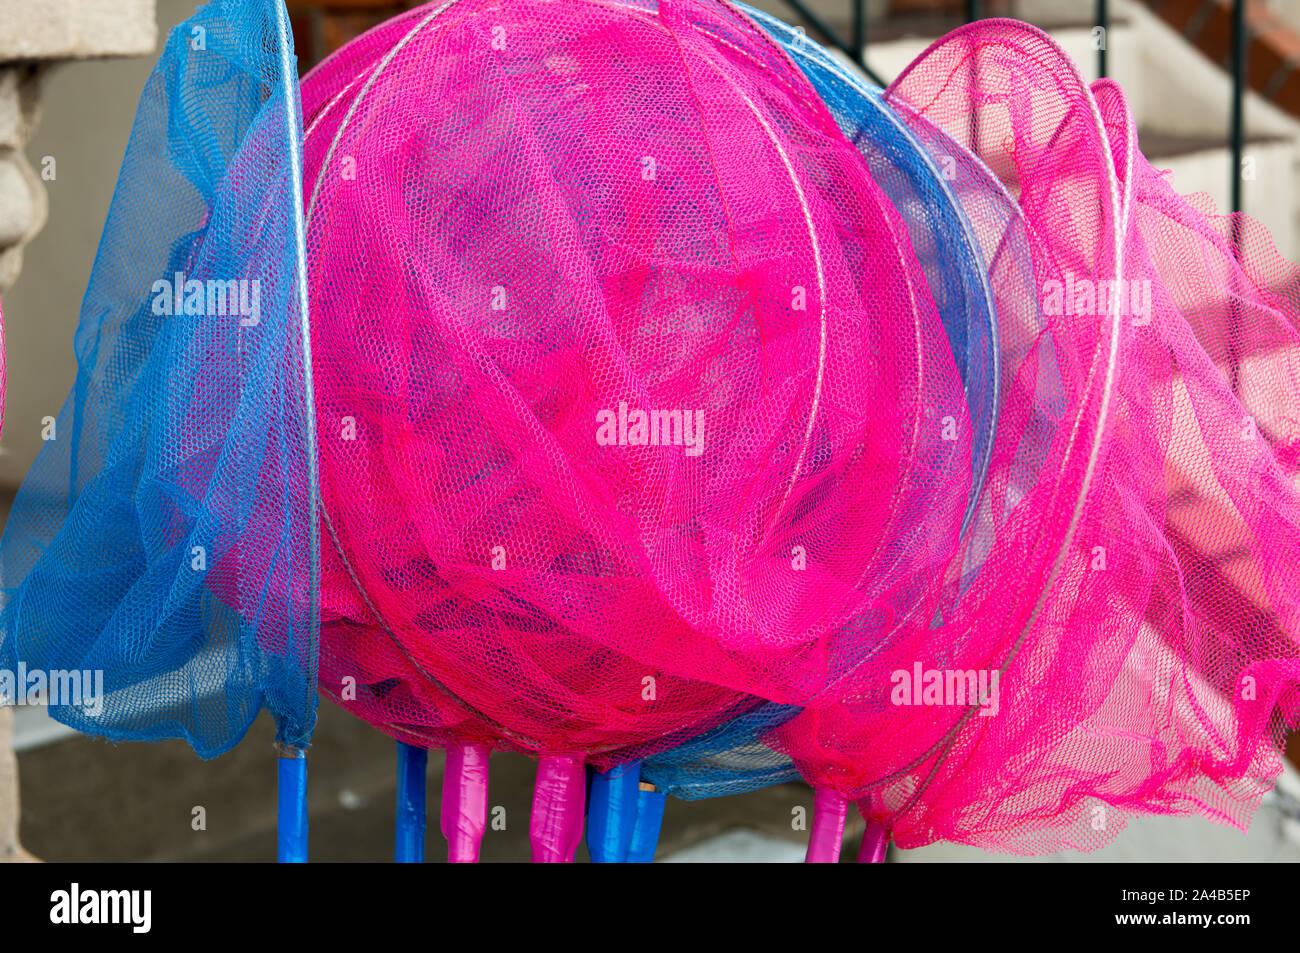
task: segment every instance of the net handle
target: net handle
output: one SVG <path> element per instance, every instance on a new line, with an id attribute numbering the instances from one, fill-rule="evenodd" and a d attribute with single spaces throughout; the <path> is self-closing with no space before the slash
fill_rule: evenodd
<path id="1" fill-rule="evenodd" d="M 425 749 L 398 741 L 397 775 L 397 794 L 395 836 L 395 863 L 424 863 L 425 857 L 426 823 L 427 819 L 426 794 L 427 753 Z"/>
<path id="2" fill-rule="evenodd" d="M 667 799 L 667 794 L 656 790 L 654 786 L 646 782 L 640 782 L 637 798 L 635 821 L 627 858 L 628 863 L 653 863 L 658 846 Z"/>
<path id="3" fill-rule="evenodd" d="M 286 743 L 277 743 L 278 765 L 277 806 L 277 859 L 279 863 L 306 863 L 308 859 L 307 765 L 305 749 Z"/>
<path id="4" fill-rule="evenodd" d="M 448 862 L 453 863 L 478 863 L 481 843 L 486 827 L 490 750 L 486 745 L 475 743 L 448 746 L 441 801 L 441 830 L 448 843 Z"/>
<path id="5" fill-rule="evenodd" d="M 885 863 L 890 834 L 886 827 L 879 822 L 868 817 L 866 821 L 866 827 L 856 861 L 858 863 Z"/>
<path id="6" fill-rule="evenodd" d="M 586 790 L 585 766 L 582 756 L 569 754 L 543 756 L 539 761 L 530 821 L 530 840 L 533 863 L 572 863 L 582 836 Z"/>
<path id="7" fill-rule="evenodd" d="M 587 844 L 592 863 L 620 863 L 627 862 L 636 823 L 641 762 L 637 761 L 615 767 L 606 772 L 595 772 L 592 777 L 587 815 Z"/>
<path id="8" fill-rule="evenodd" d="M 818 787 L 815 791 L 813 820 L 805 863 L 838 863 L 842 845 L 848 802 L 835 791 Z"/>

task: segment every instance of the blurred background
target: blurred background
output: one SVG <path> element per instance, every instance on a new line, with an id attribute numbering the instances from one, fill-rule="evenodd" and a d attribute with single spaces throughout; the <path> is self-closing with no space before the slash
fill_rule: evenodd
<path id="1" fill-rule="evenodd" d="M 1015 16 L 1052 33 L 1089 80 L 1104 72 L 1121 82 L 1135 111 L 1141 147 L 1156 168 L 1169 169 L 1179 193 L 1206 192 L 1224 212 L 1236 206 L 1266 225 L 1286 258 L 1300 259 L 1300 0 L 757 0 L 752 4 L 796 25 L 885 83 L 941 35 L 972 16 Z M 168 32 L 196 9 L 194 0 L 0 0 L 0 280 L 9 367 L 6 418 L 0 449 L 0 520 L 41 445 L 42 418 L 56 416 L 74 380 L 73 331 L 141 90 Z M 29 852 L 49 861 L 166 860 L 272 860 L 275 855 L 275 789 L 269 752 L 275 732 L 266 713 L 236 752 L 203 764 L 183 742 L 115 746 L 76 736 L 35 707 L 11 713 L 21 807 L 19 838 Z M 395 794 L 393 742 L 323 701 L 310 761 L 313 861 L 391 860 Z M 1101 852 L 1034 858 L 1051 862 L 1190 860 L 1300 861 L 1300 740 L 1290 739 L 1287 772 L 1247 834 L 1197 818 L 1160 818 L 1134 822 Z M 812 811 L 812 792 L 799 784 L 691 805 L 669 800 L 660 858 L 679 861 L 801 861 L 807 837 L 799 819 Z M 381 20 L 420 4 L 411 0 L 288 0 L 301 72 Z M 482 847 L 484 861 L 525 861 L 534 767 L 526 758 L 494 756 L 489 804 L 505 808 L 505 830 L 489 830 Z M 1189 540 L 1217 514 L 1190 480 L 1171 519 Z M 889 853 L 895 862 L 1015 860 L 949 844 Z M 1228 600 L 1250 598 L 1232 588 L 1232 551 L 1201 553 L 1224 577 Z M 0 729 L 0 835 L 4 835 L 7 778 L 13 773 Z M 435 815 L 443 758 L 430 756 L 431 821 Z M 862 827 L 850 821 L 844 860 L 853 860 Z M 433 823 L 427 855 L 439 860 L 442 841 Z M 194 808 L 206 809 L 206 830 L 193 830 Z"/>

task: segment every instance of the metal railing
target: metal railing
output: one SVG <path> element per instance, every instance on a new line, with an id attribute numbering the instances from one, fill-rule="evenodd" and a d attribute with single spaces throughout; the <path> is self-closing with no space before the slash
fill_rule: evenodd
<path id="1" fill-rule="evenodd" d="M 872 83 L 882 87 L 888 84 L 866 63 L 867 29 L 865 0 L 850 0 L 852 11 L 852 39 L 846 42 L 836 29 L 801 0 L 783 0 L 796 14 L 820 33 L 828 44 L 851 59 Z"/>
<path id="2" fill-rule="evenodd" d="M 1249 27 L 1245 14 L 1246 0 L 1231 0 L 1232 12 L 1231 62 L 1232 88 L 1228 141 L 1231 152 L 1231 210 L 1240 213 L 1242 206 L 1242 164 L 1244 149 L 1244 101 Z M 867 62 L 868 35 L 865 0 L 849 0 L 851 11 L 851 36 L 847 40 L 819 14 L 812 10 L 804 0 L 781 0 L 822 36 L 827 43 L 850 58 L 874 84 L 882 87 L 888 85 Z M 1108 0 L 1095 0 L 1094 25 L 1102 31 L 1097 53 L 1098 76 L 1108 76 L 1108 43 L 1110 23 L 1110 6 Z M 964 0 L 964 15 L 966 23 L 983 17 L 983 0 Z"/>

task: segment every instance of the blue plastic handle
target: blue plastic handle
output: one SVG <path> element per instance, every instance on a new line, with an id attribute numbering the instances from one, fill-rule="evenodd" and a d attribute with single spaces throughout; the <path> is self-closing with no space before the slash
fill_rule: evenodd
<path id="1" fill-rule="evenodd" d="M 425 749 L 398 742 L 398 753 L 397 804 L 395 838 L 395 862 L 400 863 L 423 863 L 425 858 L 425 843 L 427 818 L 426 795 L 427 753 Z"/>
<path id="2" fill-rule="evenodd" d="M 277 858 L 280 863 L 306 863 L 308 859 L 307 767 L 305 750 L 288 746 L 281 746 L 278 762 L 278 794 Z"/>
<path id="3" fill-rule="evenodd" d="M 611 769 L 608 773 L 594 772 L 590 782 L 587 824 L 587 842 L 592 863 L 625 863 L 635 826 L 640 776 L 640 762 L 634 762 Z"/>
<path id="4" fill-rule="evenodd" d="M 657 849 L 668 794 L 656 791 L 642 789 L 637 792 L 637 808 L 634 827 L 627 855 L 627 863 L 649 863 L 653 862 Z"/>

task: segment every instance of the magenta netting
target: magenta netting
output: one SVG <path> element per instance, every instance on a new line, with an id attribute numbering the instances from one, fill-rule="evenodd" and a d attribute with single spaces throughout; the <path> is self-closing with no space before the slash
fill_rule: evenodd
<path id="1" fill-rule="evenodd" d="M 1132 812 L 1198 812 L 1241 824 L 1277 769 L 1276 741 L 1297 719 L 1297 548 L 1296 277 L 1257 224 L 1178 197 L 1142 157 L 1118 86 L 1087 86 L 1045 34 L 1011 21 L 984 21 L 936 43 L 885 96 L 929 150 L 964 170 L 954 187 L 981 243 L 998 309 L 1004 401 L 975 529 L 957 543 L 968 442 L 942 440 L 944 416 L 969 433 L 959 388 L 903 226 L 791 65 L 732 10 L 704 3 L 622 6 L 573 3 L 460 3 L 411 11 L 343 49 L 303 83 L 324 506 L 322 688 L 387 733 L 426 746 L 473 741 L 535 753 L 577 752 L 604 766 L 678 742 L 764 699 L 808 709 L 767 738 L 818 786 L 854 800 L 907 847 L 946 838 L 1019 853 L 1106 843 Z M 628 411 L 699 411 L 708 439 L 700 453 L 627 441 Z M 613 447 L 596 440 L 598 413 L 608 411 Z M 929 673 L 940 675 L 938 704 L 927 698 Z M 946 699 L 969 683 L 978 701 Z"/>
<path id="2" fill-rule="evenodd" d="M 602 767 L 679 741 L 762 699 L 802 705 L 845 676 L 886 633 L 934 616 L 970 490 L 970 425 L 949 346 L 903 223 L 802 76 L 750 21 L 720 3 L 686 0 L 660 4 L 468 0 L 420 8 L 358 40 L 304 80 L 306 192 L 323 512 L 321 689 L 344 707 L 397 738 L 428 746 L 475 742 L 539 754 L 576 752 Z"/>
<path id="3" fill-rule="evenodd" d="M 1117 86 L 1099 83 L 1094 96 L 1046 34 L 1014 21 L 982 21 L 936 43 L 891 86 L 886 98 L 911 124 L 936 126 L 983 160 L 1016 200 L 1027 224 L 1042 330 L 1017 344 L 1004 340 L 1003 408 L 986 497 L 1006 520 L 984 543 L 989 553 L 955 611 L 892 663 L 873 659 L 771 738 L 817 784 L 854 800 L 906 848 L 944 839 L 1020 853 L 1099 846 L 1113 838 L 1133 812 L 1199 813 L 1242 825 L 1279 768 L 1279 736 L 1300 717 L 1296 557 L 1300 548 L 1300 505 L 1296 485 L 1300 431 L 1295 267 L 1279 259 L 1263 229 L 1241 216 L 1219 218 L 1204 203 L 1181 199 L 1135 150 L 1136 136 Z"/>

